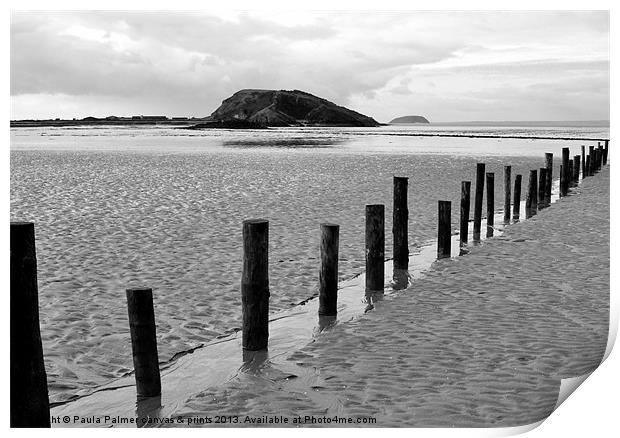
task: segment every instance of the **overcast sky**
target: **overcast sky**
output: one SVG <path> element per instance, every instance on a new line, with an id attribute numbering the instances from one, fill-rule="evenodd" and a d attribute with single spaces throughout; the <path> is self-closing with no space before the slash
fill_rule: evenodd
<path id="1" fill-rule="evenodd" d="M 243 88 L 301 89 L 385 122 L 402 115 L 424 115 L 432 121 L 511 120 L 609 120 L 609 16 L 607 12 L 370 12 L 293 13 L 255 12 L 234 13 L 106 12 L 13 12 L 11 18 L 11 119 L 124 115 L 207 116 L 216 109 L 224 98 Z"/>

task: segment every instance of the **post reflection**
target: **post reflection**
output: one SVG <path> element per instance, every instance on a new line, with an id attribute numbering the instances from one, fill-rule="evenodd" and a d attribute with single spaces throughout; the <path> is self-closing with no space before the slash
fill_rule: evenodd
<path id="1" fill-rule="evenodd" d="M 268 361 L 268 350 L 264 349 L 256 351 L 252 351 L 244 349 L 242 351 L 242 356 L 243 364 L 240 371 L 245 372 L 251 373 L 260 371 L 261 367 Z"/>
<path id="2" fill-rule="evenodd" d="M 399 290 L 406 289 L 410 284 L 410 275 L 408 269 L 400 269 L 394 268 L 393 273 L 393 277 L 392 286 L 393 290 Z"/>
<path id="3" fill-rule="evenodd" d="M 336 324 L 337 316 L 335 315 L 319 315 L 319 319 L 318 330 L 320 332 L 324 331 L 324 330 L 333 326 Z"/>
<path id="4" fill-rule="evenodd" d="M 138 428 L 149 427 L 155 427 L 162 422 L 153 421 L 153 419 L 161 417 L 161 412 L 162 408 L 161 401 L 161 395 L 150 397 L 138 397 L 136 403 L 136 413 L 137 421 L 136 425 Z"/>
<path id="5" fill-rule="evenodd" d="M 367 305 L 365 309 L 365 313 L 373 309 L 374 309 L 374 304 L 379 301 L 382 301 L 384 298 L 384 292 L 382 291 L 376 291 L 366 290 L 365 297 L 364 301 Z"/>

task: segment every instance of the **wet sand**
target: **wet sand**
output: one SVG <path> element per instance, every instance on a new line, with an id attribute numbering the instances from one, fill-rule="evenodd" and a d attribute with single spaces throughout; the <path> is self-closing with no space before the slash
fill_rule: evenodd
<path id="1" fill-rule="evenodd" d="M 588 178 L 568 196 L 528 221 L 508 227 L 504 235 L 474 249 L 468 256 L 438 261 L 432 270 L 409 289 L 390 296 L 375 305 L 374 311 L 351 323 L 338 325 L 319 339 L 289 357 L 288 362 L 307 371 L 304 378 L 279 381 L 259 375 L 244 375 L 219 388 L 212 388 L 193 397 L 194 415 L 216 411 L 232 415 L 249 414 L 375 416 L 378 426 L 457 427 L 517 426 L 536 422 L 550 415 L 556 403 L 561 379 L 592 372 L 602 360 L 607 341 L 609 314 L 609 172 L 608 167 L 593 178 Z M 268 371 L 271 366 L 267 361 L 263 366 Z M 286 374 L 293 368 L 279 370 Z"/>
<path id="2" fill-rule="evenodd" d="M 550 415 L 556 403 L 561 379 L 592 372 L 602 360 L 607 340 L 609 313 L 609 168 L 586 180 L 563 199 L 530 220 L 509 226 L 504 234 L 472 249 L 467 256 L 440 260 L 407 290 L 392 292 L 374 304 L 374 310 L 352 319 L 339 317 L 337 323 L 327 327 L 302 349 L 293 349 L 295 334 L 289 339 L 270 339 L 270 353 L 241 357 L 238 339 L 229 346 L 239 349 L 238 357 L 222 376 L 210 376 L 210 384 L 199 374 L 212 375 L 218 361 L 217 348 L 225 348 L 225 342 L 210 350 L 210 360 L 200 356 L 181 358 L 172 370 L 163 371 L 164 395 L 153 407 L 141 402 L 136 413 L 131 377 L 117 384 L 124 389 L 104 392 L 53 409 L 52 415 L 76 415 L 101 414 L 192 418 L 217 415 L 251 416 L 280 415 L 291 418 L 299 415 L 376 417 L 378 427 L 507 427 L 533 423 Z M 165 389 L 176 387 L 175 395 Z"/>

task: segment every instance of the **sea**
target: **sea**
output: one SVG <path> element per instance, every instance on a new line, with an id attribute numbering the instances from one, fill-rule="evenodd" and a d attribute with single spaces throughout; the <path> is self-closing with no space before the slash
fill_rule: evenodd
<path id="1" fill-rule="evenodd" d="M 436 241 L 438 200 L 452 201 L 452 230 L 458 232 L 461 181 L 475 181 L 476 163 L 485 162 L 487 172 L 495 173 L 495 212 L 503 210 L 503 166 L 512 166 L 512 176 L 523 174 L 522 200 L 526 200 L 528 171 L 545 166 L 544 153 L 554 153 L 554 179 L 558 176 L 562 147 L 569 147 L 571 157 L 609 137 L 609 127 L 566 123 L 561 126 L 523 126 L 513 123 L 505 125 L 404 125 L 373 128 L 276 128 L 264 130 L 189 130 L 166 126 L 142 127 L 58 127 L 10 128 L 10 220 L 35 222 L 41 333 L 51 402 L 61 402 L 86 393 L 130 372 L 133 368 L 125 296 L 125 289 L 140 286 L 153 288 L 160 362 L 234 332 L 241 326 L 241 301 L 242 221 L 254 218 L 269 219 L 270 313 L 275 314 L 300 305 L 318 294 L 319 224 L 328 222 L 340 224 L 339 280 L 344 281 L 363 274 L 365 262 L 364 242 L 365 204 L 385 204 L 386 259 L 392 255 L 392 176 L 409 177 L 409 247 L 414 253 Z"/>

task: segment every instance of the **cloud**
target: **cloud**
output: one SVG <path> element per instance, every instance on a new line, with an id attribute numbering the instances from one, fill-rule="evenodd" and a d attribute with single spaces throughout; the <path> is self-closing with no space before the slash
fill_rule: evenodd
<path id="1" fill-rule="evenodd" d="M 302 89 L 383 120 L 407 110 L 404 102 L 423 101 L 422 114 L 432 112 L 440 119 L 471 114 L 462 105 L 476 103 L 489 117 L 498 113 L 485 104 L 484 90 L 504 90 L 507 99 L 515 99 L 515 88 L 524 95 L 537 84 L 569 83 L 581 89 L 581 95 L 604 106 L 609 74 L 609 15 L 605 12 L 356 12 L 306 13 L 302 18 L 283 13 L 246 12 L 229 17 L 193 12 L 138 12 L 92 11 L 84 12 L 14 12 L 11 18 L 11 88 L 13 117 L 73 116 L 141 113 L 202 116 L 211 113 L 223 99 L 241 88 Z M 76 113 L 49 114 L 56 106 Z M 454 108 L 446 108 L 446 102 L 456 102 Z M 567 87 L 555 91 L 568 93 Z"/>

